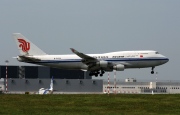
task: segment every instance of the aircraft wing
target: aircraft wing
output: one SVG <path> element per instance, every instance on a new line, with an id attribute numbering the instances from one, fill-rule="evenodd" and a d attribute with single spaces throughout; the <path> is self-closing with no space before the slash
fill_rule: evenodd
<path id="1" fill-rule="evenodd" d="M 116 64 L 102 60 L 99 60 L 95 58 L 90 56 L 77 51 L 78 50 L 76 50 L 72 48 L 70 48 L 73 53 L 74 53 L 81 58 L 82 58 L 82 63 L 86 64 L 88 66 L 88 70 L 97 71 L 101 70 L 103 68 L 105 70 L 112 70 L 113 66 L 117 65 Z"/>
<path id="2" fill-rule="evenodd" d="M 88 63 L 94 62 L 98 62 L 99 60 L 95 58 L 82 53 L 77 51 L 78 50 L 76 50 L 72 48 L 70 48 L 72 52 L 79 56 L 79 57 L 83 59 L 82 62 L 88 65 L 90 64 Z"/>

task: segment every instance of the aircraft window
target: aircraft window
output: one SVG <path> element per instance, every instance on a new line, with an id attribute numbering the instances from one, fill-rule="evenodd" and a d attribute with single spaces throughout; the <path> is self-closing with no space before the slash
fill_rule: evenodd
<path id="1" fill-rule="evenodd" d="M 155 52 L 155 54 L 159 54 L 159 52 Z"/>

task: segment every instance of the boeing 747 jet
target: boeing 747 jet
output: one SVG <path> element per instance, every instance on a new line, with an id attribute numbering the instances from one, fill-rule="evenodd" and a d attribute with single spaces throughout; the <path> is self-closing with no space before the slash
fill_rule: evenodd
<path id="1" fill-rule="evenodd" d="M 106 72 L 110 72 L 114 70 L 119 71 L 124 71 L 124 69 L 133 68 L 146 68 L 151 67 L 151 74 L 154 74 L 154 68 L 157 66 L 167 63 L 169 59 L 158 52 L 156 51 L 151 50 L 133 51 L 123 51 L 113 52 L 98 54 L 85 54 L 78 51 L 73 48 L 70 48 L 73 54 L 75 55 L 49 55 L 40 49 L 29 40 L 21 34 L 19 33 L 14 33 L 13 36 L 17 44 L 20 53 L 21 54 L 16 57 L 18 61 L 28 63 L 35 64 L 57 68 L 62 69 L 77 70 L 90 71 L 89 75 L 92 76 L 102 76 Z"/>

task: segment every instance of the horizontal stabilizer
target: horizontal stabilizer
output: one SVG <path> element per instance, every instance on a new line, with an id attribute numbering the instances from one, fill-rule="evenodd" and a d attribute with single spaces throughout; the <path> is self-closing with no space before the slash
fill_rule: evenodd
<path id="1" fill-rule="evenodd" d="M 36 58 L 25 56 L 19 56 L 20 58 L 28 62 L 29 61 L 41 61 L 41 60 Z"/>

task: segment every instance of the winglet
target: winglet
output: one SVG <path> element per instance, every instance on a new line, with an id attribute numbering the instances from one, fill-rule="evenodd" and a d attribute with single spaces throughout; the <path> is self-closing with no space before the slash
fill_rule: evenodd
<path id="1" fill-rule="evenodd" d="M 70 48 L 73 53 L 77 52 L 74 48 Z"/>
<path id="2" fill-rule="evenodd" d="M 97 59 L 93 57 L 87 55 L 80 52 L 79 52 L 73 48 L 70 48 L 72 52 L 78 56 L 83 59 L 87 59 L 85 60 L 89 59 L 97 61 Z"/>

